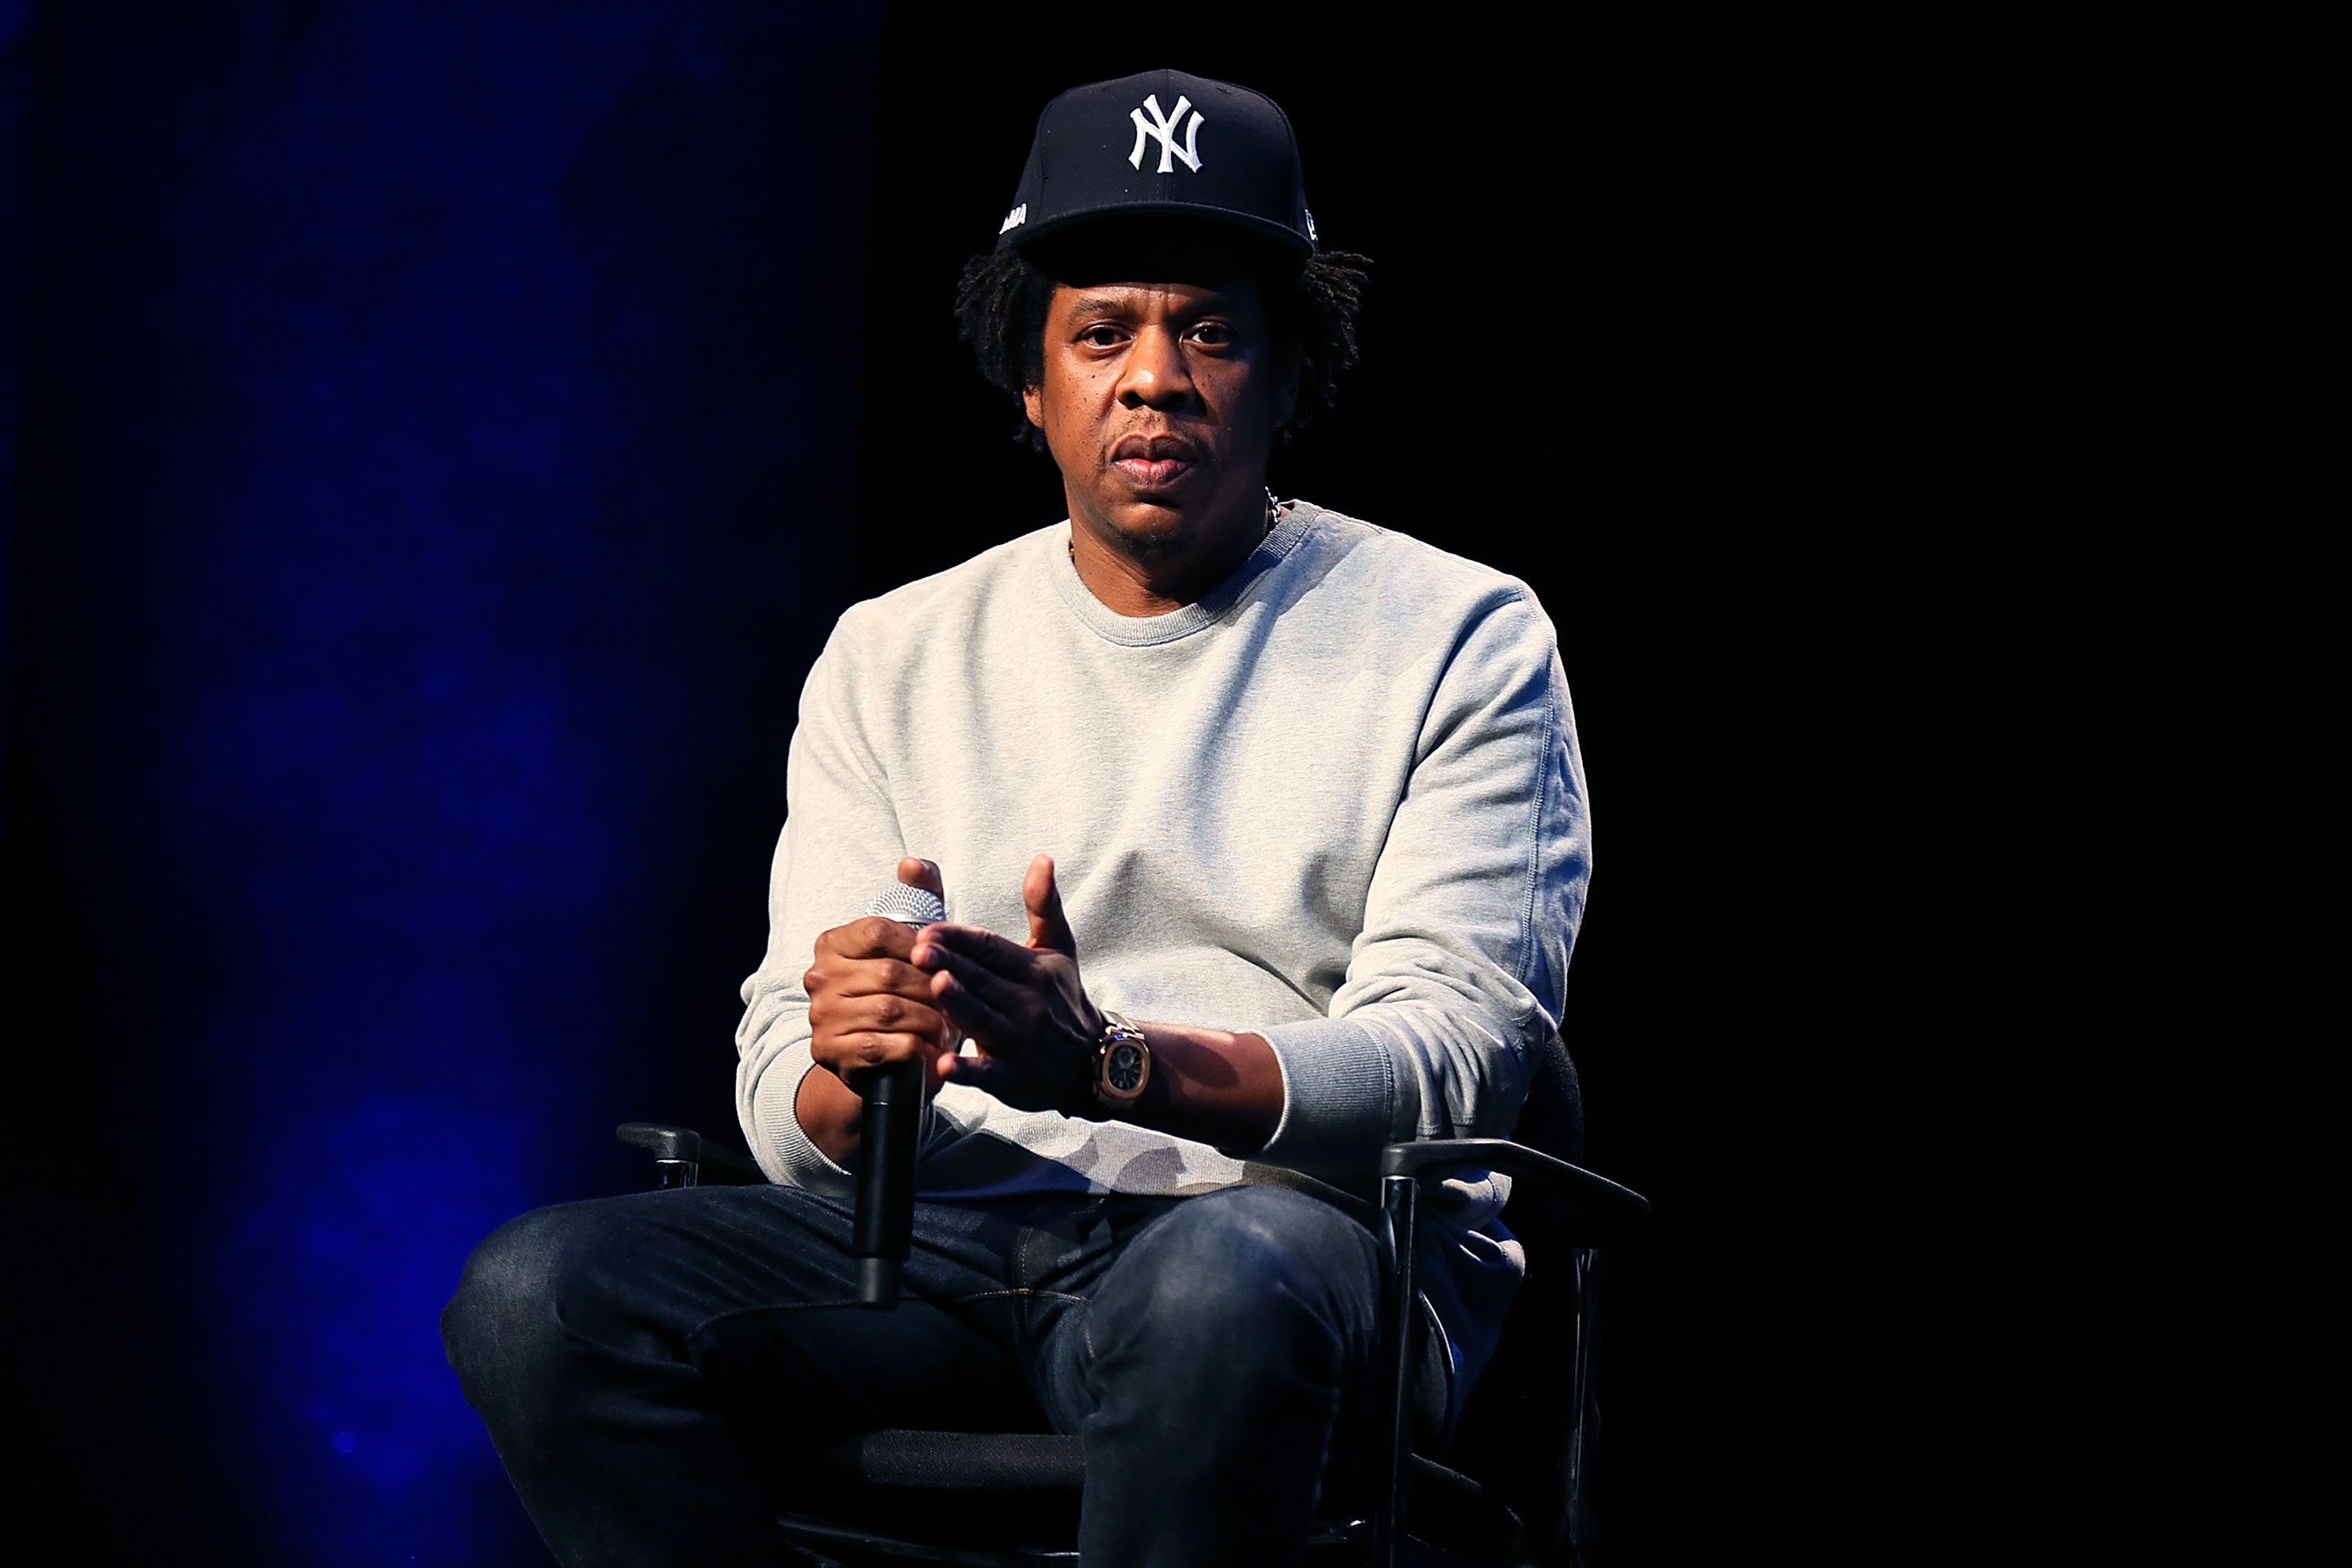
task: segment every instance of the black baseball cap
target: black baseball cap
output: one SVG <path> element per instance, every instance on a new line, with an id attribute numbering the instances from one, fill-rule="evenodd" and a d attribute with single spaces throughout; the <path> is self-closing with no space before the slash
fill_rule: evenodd
<path id="1" fill-rule="evenodd" d="M 1042 112 L 1014 200 L 1001 226 L 997 248 L 1027 251 L 1039 240 L 1097 219 L 1150 214 L 1171 215 L 1233 226 L 1299 259 L 1313 254 L 1318 244 L 1295 136 L 1283 110 L 1265 95 L 1236 85 L 1163 69 L 1075 88 L 1055 97 Z"/>

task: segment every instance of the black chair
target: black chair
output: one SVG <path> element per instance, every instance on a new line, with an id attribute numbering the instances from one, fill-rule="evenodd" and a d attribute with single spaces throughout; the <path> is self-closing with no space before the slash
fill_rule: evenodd
<path id="1" fill-rule="evenodd" d="M 1377 1202 L 1284 1172 L 1263 1171 L 1269 1182 L 1303 1186 L 1361 1218 L 1381 1236 L 1387 1445 L 1358 1502 L 1318 1527 L 1309 1552 L 1389 1568 L 1398 1563 L 1584 1565 L 1592 1532 L 1587 1471 L 1598 1424 L 1591 1360 L 1600 1250 L 1636 1243 L 1647 1222 L 1647 1200 L 1571 1163 L 1582 1151 L 1581 1101 L 1570 1057 L 1555 1042 L 1524 1107 L 1515 1140 L 1427 1141 L 1390 1145 L 1382 1153 Z M 1072 1563 L 1083 1463 L 1078 1438 L 1038 1432 L 974 1434 L 889 1430 L 852 1434 L 821 1457 L 824 1510 L 782 1513 L 786 1532 L 816 1563 L 852 1568 L 913 1560 L 993 1568 Z M 1408 1424 L 1412 1347 L 1401 1329 L 1413 1321 L 1417 1291 L 1412 1245 L 1423 1188 L 1461 1170 L 1507 1171 L 1515 1180 L 1505 1219 L 1526 1246 L 1530 1264 L 1496 1357 L 1465 1410 L 1444 1462 L 1412 1449 Z M 662 1188 L 766 1180 L 746 1153 L 679 1127 L 630 1122 L 617 1136 L 654 1155 Z"/>

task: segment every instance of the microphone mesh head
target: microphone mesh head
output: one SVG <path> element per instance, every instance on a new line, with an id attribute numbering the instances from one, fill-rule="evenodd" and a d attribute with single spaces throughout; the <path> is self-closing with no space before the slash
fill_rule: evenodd
<path id="1" fill-rule="evenodd" d="M 926 889 L 894 882 L 874 899 L 866 912 L 888 917 L 912 926 L 920 926 L 946 920 L 946 910 L 940 896 Z"/>

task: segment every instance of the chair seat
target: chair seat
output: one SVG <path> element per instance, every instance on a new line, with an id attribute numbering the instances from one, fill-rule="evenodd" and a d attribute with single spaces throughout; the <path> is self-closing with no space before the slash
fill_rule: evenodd
<path id="1" fill-rule="evenodd" d="M 976 1564 L 1072 1563 L 1084 1473 L 1080 1439 L 1049 1433 L 980 1433 L 887 1428 L 855 1434 L 833 1445 L 817 1458 L 811 1492 L 788 1498 L 779 1520 L 789 1536 L 833 1560 L 849 1563 L 922 1561 Z"/>
<path id="2" fill-rule="evenodd" d="M 913 1430 L 883 1430 L 859 1434 L 833 1447 L 823 1458 L 821 1468 L 833 1480 L 877 1487 L 931 1490 L 1078 1489 L 1086 1475 L 1080 1438 L 1048 1433 L 966 1433 Z"/>
<path id="3" fill-rule="evenodd" d="M 780 1521 L 797 1538 L 828 1550 L 919 1555 L 935 1562 L 1037 1563 L 1072 1563 L 1079 1494 L 1086 1476 L 1080 1439 L 1046 1433 L 971 1433 L 900 1429 L 856 1433 L 824 1453 L 816 1468 L 824 1490 L 822 1519 L 786 1512 Z M 1507 1563 L 1521 1533 L 1518 1519 L 1489 1488 L 1421 1456 L 1412 1456 L 1407 1524 L 1412 1533 L 1424 1542 L 1444 1542 L 1447 1562 Z M 1361 1547 L 1368 1535 L 1360 1521 L 1328 1522 L 1309 1542 L 1310 1550 Z"/>

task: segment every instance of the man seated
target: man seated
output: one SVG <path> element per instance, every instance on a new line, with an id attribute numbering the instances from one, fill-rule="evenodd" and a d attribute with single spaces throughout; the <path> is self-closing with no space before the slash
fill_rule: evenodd
<path id="1" fill-rule="evenodd" d="M 1077 1433 L 1088 1463 L 1079 1546 L 1088 1564 L 1236 1564 L 1295 1559 L 1324 1486 L 1370 1434 L 1378 1268 L 1373 1236 L 1342 1210 L 1275 1178 L 1291 1170 L 1364 1189 L 1388 1141 L 1506 1134 L 1557 1024 L 1590 861 L 1583 784 L 1553 628 L 1524 584 L 1416 541 L 1265 488 L 1276 440 L 1325 406 L 1353 348 L 1360 258 L 1319 253 L 1289 122 L 1268 99 L 1232 85 L 1161 70 L 1072 89 L 1046 107 L 996 250 L 966 268 L 959 305 L 966 335 L 1062 472 L 1069 517 L 845 613 L 808 679 L 791 754 L 765 961 L 745 984 L 738 1105 L 769 1186 L 698 1188 L 561 1205 L 510 1222 L 479 1248 L 444 1321 L 451 1358 L 537 1525 L 566 1565 L 778 1562 L 772 1501 L 838 1434 L 876 1426 Z M 1448 1422 L 1487 1358 L 1523 1259 L 1496 1220 L 1504 1182 L 1453 1182 L 1424 1226 L 1426 1424 Z M 912 1059 L 927 1085 L 912 1248 L 894 1312 L 858 1309 L 850 1229 L 861 1102 L 844 1075 Z M 894 878 L 942 895 L 950 920 L 918 929 L 866 910 Z"/>

